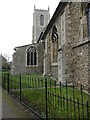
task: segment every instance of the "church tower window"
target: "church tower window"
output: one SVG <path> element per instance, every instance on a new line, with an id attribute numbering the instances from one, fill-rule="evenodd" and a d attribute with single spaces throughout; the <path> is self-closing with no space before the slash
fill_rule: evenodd
<path id="1" fill-rule="evenodd" d="M 27 53 L 27 65 L 32 65 L 30 66 L 34 65 L 37 65 L 37 54 L 36 50 L 34 46 L 32 46 L 28 48 Z"/>
<path id="2" fill-rule="evenodd" d="M 43 26 L 44 26 L 44 16 L 42 14 L 40 17 L 40 25 Z"/>
<path id="3" fill-rule="evenodd" d="M 56 26 L 53 27 L 52 36 L 52 63 L 57 63 L 58 61 L 58 37 L 57 30 Z"/>

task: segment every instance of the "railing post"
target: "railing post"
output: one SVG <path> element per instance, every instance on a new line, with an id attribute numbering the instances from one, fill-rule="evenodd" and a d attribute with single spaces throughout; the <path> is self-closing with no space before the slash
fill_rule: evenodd
<path id="1" fill-rule="evenodd" d="M 8 95 L 9 93 L 9 74 L 8 72 L 8 76 L 7 80 L 8 84 L 7 83 L 8 87 Z"/>
<path id="2" fill-rule="evenodd" d="M 82 90 L 82 84 L 81 87 L 81 97 L 83 97 Z"/>
<path id="3" fill-rule="evenodd" d="M 74 95 L 74 80 L 73 83 L 73 100 L 75 96 Z"/>
<path id="4" fill-rule="evenodd" d="M 20 103 L 21 101 L 21 74 L 20 76 Z"/>
<path id="5" fill-rule="evenodd" d="M 87 102 L 87 119 L 89 119 L 89 115 L 88 104 L 88 100 Z"/>
<path id="6" fill-rule="evenodd" d="M 47 106 L 47 81 L 45 77 L 45 86 L 46 98 L 46 120 L 48 119 L 48 115 Z"/>
<path id="7" fill-rule="evenodd" d="M 67 93 L 67 80 L 66 83 L 66 99 L 68 94 Z"/>
<path id="8" fill-rule="evenodd" d="M 66 96 L 67 108 L 67 119 L 68 117 L 68 95 L 67 84 L 67 80 L 66 82 Z"/>
<path id="9" fill-rule="evenodd" d="M 3 86 L 5 90 L 5 72 L 4 74 L 4 86 Z"/>

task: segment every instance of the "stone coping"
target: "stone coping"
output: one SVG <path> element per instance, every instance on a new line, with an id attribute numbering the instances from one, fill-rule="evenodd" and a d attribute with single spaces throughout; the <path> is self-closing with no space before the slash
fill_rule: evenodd
<path id="1" fill-rule="evenodd" d="M 81 46 L 90 42 L 90 39 L 86 39 L 86 40 L 74 46 L 73 49 Z"/>

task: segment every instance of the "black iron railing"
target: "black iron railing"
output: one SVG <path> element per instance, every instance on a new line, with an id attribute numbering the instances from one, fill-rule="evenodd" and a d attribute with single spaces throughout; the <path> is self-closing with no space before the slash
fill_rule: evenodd
<path id="1" fill-rule="evenodd" d="M 39 117 L 48 119 L 49 118 L 55 118 L 53 119 L 62 118 L 80 118 L 85 119 L 83 118 L 90 119 L 90 107 L 89 105 L 90 95 L 83 92 L 83 88 L 82 84 L 80 89 L 77 89 L 73 82 L 73 85 L 69 87 L 67 82 L 63 85 L 62 86 L 61 81 L 59 85 L 56 84 L 56 81 L 54 81 L 42 78 L 43 79 L 32 78 L 28 75 L 12 75 L 8 73 L 3 73 L 2 76 L 2 87 L 7 90 L 9 94 L 16 98 L 22 103 L 38 115 Z"/>

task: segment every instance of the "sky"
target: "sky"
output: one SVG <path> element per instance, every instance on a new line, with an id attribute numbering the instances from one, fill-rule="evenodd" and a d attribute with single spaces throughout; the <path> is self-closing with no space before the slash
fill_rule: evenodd
<path id="1" fill-rule="evenodd" d="M 14 50 L 15 47 L 24 45 L 31 44 L 32 40 L 32 32 L 33 20 L 34 4 L 36 7 L 36 9 L 44 9 L 48 10 L 48 5 L 50 8 L 50 18 L 51 18 L 57 7 L 60 1 L 61 0 L 0 0 L 0 54 L 1 54 L 6 57 L 8 61 L 11 61 L 12 59 L 12 55 L 15 51 Z"/>

